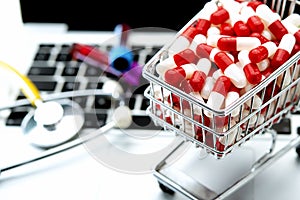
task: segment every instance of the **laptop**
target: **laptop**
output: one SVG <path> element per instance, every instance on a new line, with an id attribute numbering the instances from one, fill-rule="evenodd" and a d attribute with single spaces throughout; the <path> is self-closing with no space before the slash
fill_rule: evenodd
<path id="1" fill-rule="evenodd" d="M 70 55 L 72 48 L 74 44 L 87 45 L 107 54 L 117 43 L 119 38 L 115 31 L 117 25 L 124 24 L 130 27 L 127 45 L 132 52 L 134 61 L 141 67 L 162 47 L 173 39 L 174 35 L 204 6 L 205 1 L 193 1 L 163 5 L 159 1 L 141 2 L 86 1 L 82 2 L 40 1 L 10 0 L 12 1 L 0 3 L 0 21 L 4 31 L 0 46 L 1 53 L 0 58 L 28 76 L 41 92 L 42 97 L 51 98 L 62 93 L 73 92 L 68 98 L 72 100 L 84 109 L 84 122 L 83 127 L 79 132 L 66 140 L 55 140 L 54 144 L 43 140 L 33 141 L 24 134 L 21 126 L 24 119 L 32 109 L 31 105 L 20 106 L 1 112 L 0 167 L 2 171 L 0 178 L 0 196 L 6 199 L 28 198 L 33 199 L 104 199 L 185 199 L 184 195 L 179 194 L 171 195 L 163 193 L 152 174 L 153 169 L 168 152 L 181 141 L 171 132 L 162 132 L 162 128 L 153 123 L 145 111 L 150 102 L 142 94 L 149 83 L 138 74 L 139 81 L 136 86 L 125 80 L 116 79 L 115 74 L 105 73 L 85 60 L 75 60 Z M 108 80 L 117 80 L 126 91 L 130 87 L 130 93 L 125 96 L 125 102 L 132 112 L 132 124 L 125 130 L 114 128 L 96 139 L 58 154 L 19 166 L 18 165 L 57 149 L 61 145 L 70 144 L 74 141 L 80 141 L 86 135 L 95 131 L 109 123 L 109 115 L 114 105 L 110 96 L 99 94 L 90 94 L 76 97 L 76 91 L 85 90 L 101 89 Z M 1 106 L 12 105 L 16 100 L 22 102 L 25 98 L 16 84 L 12 83 L 10 78 L 3 76 L 1 80 L 1 97 Z M 229 174 L 229 179 L 237 180 L 241 173 L 248 169 L 251 162 L 256 155 L 251 148 L 245 147 L 238 155 L 234 162 L 244 161 L 237 174 Z M 248 194 L 247 198 L 252 199 L 254 186 L 250 183 L 233 198 L 239 199 L 240 194 Z M 188 155 L 193 155 L 195 149 L 186 144 L 180 155 L 184 155 L 187 150 L 192 152 Z M 194 162 L 179 162 L 179 168 L 196 166 Z M 207 180 L 211 174 L 201 177 L 206 185 L 210 186 L 214 183 Z M 230 183 L 225 181 L 216 183 L 217 189 Z M 216 166 L 211 163 L 216 161 L 207 160 L 201 167 L 207 165 Z M 189 172 L 197 171 L 195 167 Z M 287 132 L 291 133 L 290 128 Z M 198 159 L 197 154 L 194 158 Z"/>

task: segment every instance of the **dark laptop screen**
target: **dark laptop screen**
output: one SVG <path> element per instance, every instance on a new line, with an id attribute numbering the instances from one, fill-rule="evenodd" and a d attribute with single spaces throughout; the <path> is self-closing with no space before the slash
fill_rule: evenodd
<path id="1" fill-rule="evenodd" d="M 133 28 L 152 27 L 157 27 L 179 31 L 197 12 L 201 10 L 207 1 L 203 0 L 193 0 L 183 1 L 180 3 L 173 1 L 164 2 L 160 0 L 138 1 L 120 1 L 108 0 L 106 1 L 94 0 L 72 1 L 60 0 L 20 0 L 21 3 L 22 15 L 24 23 L 29 22 L 40 22 L 61 23 L 65 23 L 69 25 L 70 30 L 105 30 L 112 31 L 116 24 L 125 23 Z"/>

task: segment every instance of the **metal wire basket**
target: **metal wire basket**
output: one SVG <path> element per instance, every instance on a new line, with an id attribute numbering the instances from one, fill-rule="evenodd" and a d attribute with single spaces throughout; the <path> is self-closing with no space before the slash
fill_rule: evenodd
<path id="1" fill-rule="evenodd" d="M 234 149 L 258 134 L 262 134 L 274 124 L 280 122 L 281 118 L 287 114 L 295 111 L 299 107 L 300 91 L 300 52 L 296 53 L 286 62 L 269 76 L 254 87 L 246 92 L 237 100 L 233 104 L 221 109 L 212 109 L 204 102 L 202 102 L 191 93 L 187 93 L 167 83 L 157 74 L 155 69 L 157 64 L 167 58 L 169 54 L 169 48 L 172 42 L 163 47 L 143 68 L 143 75 L 150 83 L 144 94 L 151 101 L 147 111 L 156 125 L 161 126 L 165 129 L 173 131 L 187 140 L 196 144 L 196 147 L 202 147 L 217 158 L 222 158 Z M 295 9 L 295 5 L 299 5 L 299 1 L 265 1 L 271 8 L 276 10 L 282 17 L 286 16 Z M 179 36 L 195 19 L 192 19 L 178 32 L 175 38 Z M 206 116 L 209 112 L 209 117 Z"/>

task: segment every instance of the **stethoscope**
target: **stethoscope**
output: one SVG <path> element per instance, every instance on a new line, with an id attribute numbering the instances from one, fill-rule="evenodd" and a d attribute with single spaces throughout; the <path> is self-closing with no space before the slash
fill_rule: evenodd
<path id="1" fill-rule="evenodd" d="M 122 100 L 122 88 L 117 81 L 109 80 L 105 82 L 105 84 L 101 90 L 87 90 L 50 94 L 42 98 L 39 91 L 33 82 L 25 75 L 21 73 L 15 68 L 4 62 L 0 61 L 0 68 L 3 68 L 14 74 L 26 99 L 18 100 L 12 105 L 0 107 L 0 111 L 21 106 L 31 105 L 34 109 L 29 112 L 22 121 L 21 127 L 24 135 L 30 138 L 30 143 L 37 146 L 47 149 L 37 156 L 27 160 L 16 163 L 4 168 L 0 169 L 0 173 L 28 164 L 59 153 L 66 151 L 96 138 L 114 128 L 119 128 L 124 129 L 130 126 L 132 122 L 131 111 Z M 85 96 L 89 95 L 109 95 L 113 98 L 121 100 L 119 106 L 113 109 L 110 121 L 103 126 L 76 139 L 72 139 L 75 135 L 79 133 L 83 126 L 84 122 L 84 112 L 78 103 L 69 99 L 70 97 Z"/>
<path id="2" fill-rule="evenodd" d="M 6 63 L 0 62 L 0 68 L 6 69 L 17 77 L 22 92 L 25 96 L 27 100 L 25 104 L 29 102 L 35 109 L 28 113 L 22 121 L 21 128 L 31 144 L 44 148 L 48 148 L 56 146 L 70 139 L 80 131 L 84 123 L 84 113 L 81 107 L 74 101 L 69 100 L 70 97 L 81 96 L 95 95 L 97 91 L 101 95 L 110 95 L 112 98 L 117 99 L 121 97 L 124 92 L 122 86 L 116 81 L 110 79 L 105 81 L 104 85 L 102 90 L 94 91 L 96 90 L 75 91 L 68 93 L 50 95 L 50 100 L 42 99 L 39 91 L 32 81 L 25 75 L 19 72 L 18 70 Z M 127 42 L 129 31 L 129 26 L 125 24 L 118 24 L 115 28 L 114 32 L 117 39 L 118 44 L 114 45 L 108 54 L 107 54 L 92 46 L 77 44 L 73 44 L 71 55 L 76 59 L 80 59 L 89 64 L 102 68 L 102 70 L 113 74 L 120 77 L 127 72 L 133 70 L 133 54 L 127 46 Z M 16 104 L 10 107 L 16 107 Z M 94 63 L 88 63 L 92 61 Z"/>
<path id="3" fill-rule="evenodd" d="M 85 62 L 91 62 L 90 64 L 100 67 L 104 71 L 111 73 L 120 78 L 118 82 L 111 79 L 105 80 L 102 89 L 92 89 L 71 91 L 59 93 L 45 94 L 42 98 L 38 89 L 29 78 L 5 62 L 0 61 L 0 68 L 6 69 L 17 77 L 20 88 L 26 99 L 17 100 L 11 105 L 0 107 L 0 111 L 22 106 L 26 106 L 31 105 L 33 109 L 26 115 L 21 124 L 21 128 L 28 141 L 33 145 L 45 149 L 40 154 L 27 160 L 15 163 L 0 169 L 0 173 L 6 171 L 61 153 L 78 146 L 86 143 L 99 137 L 113 128 L 124 129 L 128 128 L 132 122 L 131 110 L 127 107 L 125 102 L 127 91 L 124 91 L 120 82 L 124 81 L 127 86 L 131 84 L 133 90 L 135 86 L 140 86 L 140 82 L 136 82 L 141 74 L 141 67 L 134 62 L 132 52 L 126 47 L 127 33 L 128 27 L 123 25 L 116 25 L 115 32 L 120 36 L 119 40 L 120 42 L 116 47 L 112 49 L 108 55 L 91 46 L 76 44 L 73 49 L 73 57 L 75 54 L 75 59 L 86 59 Z M 109 122 L 97 129 L 80 135 L 80 137 L 75 137 L 82 129 L 85 121 L 84 112 L 80 105 L 74 101 L 69 99 L 82 96 L 90 96 L 92 95 L 100 95 L 109 96 L 119 104 L 111 109 Z M 109 64 L 110 68 L 106 68 Z"/>

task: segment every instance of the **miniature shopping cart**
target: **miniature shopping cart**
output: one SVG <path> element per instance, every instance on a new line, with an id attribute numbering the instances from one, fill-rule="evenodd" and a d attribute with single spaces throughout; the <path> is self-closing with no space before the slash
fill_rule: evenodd
<path id="1" fill-rule="evenodd" d="M 155 175 L 158 179 L 161 187 L 164 191 L 169 192 L 176 190 L 184 194 L 192 199 L 213 199 L 226 197 L 261 171 L 266 166 L 272 163 L 287 152 L 292 148 L 297 146 L 300 142 L 298 137 L 290 141 L 286 146 L 276 153 L 273 152 L 276 140 L 276 131 L 271 129 L 273 125 L 281 121 L 281 119 L 288 116 L 299 109 L 300 89 L 300 52 L 295 53 L 291 58 L 269 76 L 263 80 L 257 85 L 243 94 L 239 99 L 229 106 L 223 109 L 216 110 L 211 108 L 194 96 L 166 83 L 163 79 L 160 78 L 155 69 L 157 64 L 168 57 L 170 44 L 166 45 L 144 66 L 143 75 L 150 83 L 144 94 L 150 101 L 150 105 L 147 110 L 150 116 L 156 125 L 161 126 L 166 130 L 175 132 L 178 136 L 183 138 L 182 144 L 188 142 L 195 144 L 195 147 L 205 151 L 217 159 L 221 159 L 234 151 L 257 135 L 263 134 L 267 132 L 272 134 L 272 144 L 267 154 L 266 154 L 254 164 L 254 168 L 237 182 L 221 194 L 217 194 L 199 183 L 195 184 L 199 187 L 198 193 L 193 189 L 189 188 L 191 179 L 184 177 L 179 177 L 188 179 L 177 182 L 178 178 L 170 177 L 162 172 L 166 159 L 174 153 L 177 148 L 166 157 L 156 168 Z M 296 0 L 263 1 L 282 17 L 287 16 L 300 6 L 300 2 Z M 179 36 L 194 20 L 193 18 L 175 37 Z M 210 121 L 207 123 L 206 113 L 210 113 Z M 257 99 L 261 100 L 261 104 L 256 105 Z"/>

